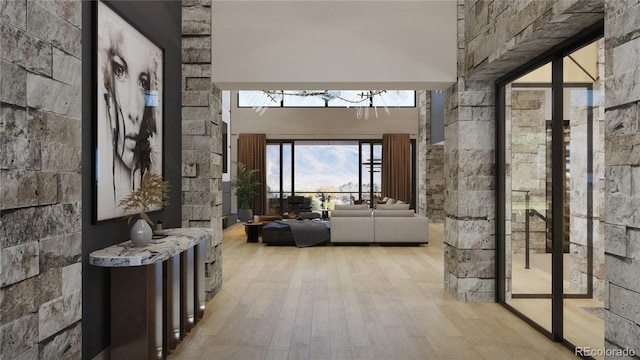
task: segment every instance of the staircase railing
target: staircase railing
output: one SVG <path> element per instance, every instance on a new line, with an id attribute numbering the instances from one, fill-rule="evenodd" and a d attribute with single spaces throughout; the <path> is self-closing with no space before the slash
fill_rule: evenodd
<path id="1" fill-rule="evenodd" d="M 530 205 L 530 199 L 529 190 L 512 190 L 512 192 L 516 192 L 525 193 L 525 269 L 530 269 L 530 217 L 536 216 L 540 219 L 545 222 L 545 225 L 547 225 L 547 218 L 535 209 L 532 209 Z"/>

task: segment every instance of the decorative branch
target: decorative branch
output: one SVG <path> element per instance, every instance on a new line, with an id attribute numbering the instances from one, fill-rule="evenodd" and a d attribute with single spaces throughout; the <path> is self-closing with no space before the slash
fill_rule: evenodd
<path id="1" fill-rule="evenodd" d="M 169 185 L 168 181 L 163 181 L 162 176 L 158 174 L 154 174 L 147 172 L 143 177 L 139 187 L 120 201 L 119 206 L 123 208 L 124 211 L 135 210 L 139 211 L 138 215 L 153 226 L 153 222 L 146 213 L 150 207 L 155 206 L 163 207 L 169 204 L 168 200 L 169 196 Z M 125 216 L 129 222 L 134 215 Z"/>

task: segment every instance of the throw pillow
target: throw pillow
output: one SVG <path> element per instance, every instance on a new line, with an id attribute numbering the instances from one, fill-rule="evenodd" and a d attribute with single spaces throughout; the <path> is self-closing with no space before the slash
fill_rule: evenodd
<path id="1" fill-rule="evenodd" d="M 391 205 L 396 203 L 396 200 L 392 198 L 389 198 L 386 203 L 387 205 Z"/>

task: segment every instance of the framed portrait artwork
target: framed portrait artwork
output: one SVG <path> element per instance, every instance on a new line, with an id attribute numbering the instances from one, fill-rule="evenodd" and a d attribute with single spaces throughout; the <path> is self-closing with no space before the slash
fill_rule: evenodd
<path id="1" fill-rule="evenodd" d="M 94 147 L 95 205 L 94 220 L 101 221 L 125 216 L 139 211 L 124 212 L 119 206 L 120 201 L 138 187 L 144 174 L 150 172 L 162 175 L 163 163 L 163 74 L 164 50 L 138 30 L 107 4 L 102 1 L 97 1 L 95 11 L 95 86 Z M 148 211 L 160 210 L 152 208 Z"/>

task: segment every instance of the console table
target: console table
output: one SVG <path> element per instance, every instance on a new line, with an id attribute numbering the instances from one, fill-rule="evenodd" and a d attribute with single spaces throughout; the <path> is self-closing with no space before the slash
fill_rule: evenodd
<path id="1" fill-rule="evenodd" d="M 111 359 L 164 359 L 177 345 L 203 315 L 205 307 L 205 252 L 207 240 L 213 235 L 213 230 L 206 228 L 177 228 L 165 230 L 166 237 L 152 240 L 150 244 L 144 247 L 136 247 L 128 241 L 89 253 L 89 261 L 93 266 L 110 267 L 111 283 Z"/>

